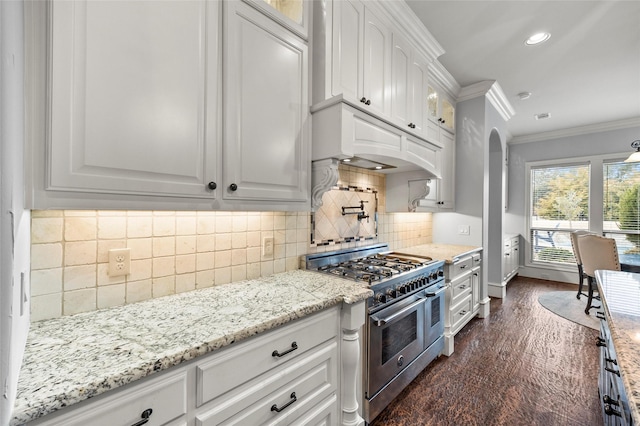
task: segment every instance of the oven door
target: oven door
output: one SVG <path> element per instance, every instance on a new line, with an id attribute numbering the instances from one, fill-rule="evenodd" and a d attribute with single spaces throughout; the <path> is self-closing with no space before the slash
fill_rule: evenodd
<path id="1" fill-rule="evenodd" d="M 368 355 L 368 375 L 367 394 L 370 398 L 417 357 L 424 349 L 425 304 L 427 300 L 424 296 L 424 291 L 400 301 L 389 307 L 369 316 L 368 325 L 369 340 Z"/>
<path id="2" fill-rule="evenodd" d="M 425 290 L 426 297 L 427 299 L 425 305 L 425 316 L 424 339 L 425 349 L 432 345 L 444 332 L 444 320 L 445 298 L 444 294 L 445 290 L 441 283 L 430 287 Z"/>

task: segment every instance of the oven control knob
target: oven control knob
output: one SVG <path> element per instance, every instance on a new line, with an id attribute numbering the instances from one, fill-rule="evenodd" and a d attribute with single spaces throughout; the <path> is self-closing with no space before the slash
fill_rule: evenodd
<path id="1" fill-rule="evenodd" d="M 427 277 L 422 277 L 418 282 L 419 287 L 423 287 L 424 286 L 429 282 L 429 278 Z"/>
<path id="2" fill-rule="evenodd" d="M 397 290 L 398 290 L 400 294 L 407 294 L 409 290 L 409 283 L 405 284 L 403 284 L 398 286 Z"/>
<path id="3" fill-rule="evenodd" d="M 438 276 L 436 272 L 433 272 L 430 277 L 432 281 L 433 280 L 435 280 L 439 277 Z"/>
<path id="4" fill-rule="evenodd" d="M 404 356 L 402 355 L 400 355 L 397 360 L 397 364 L 399 367 L 403 366 L 404 362 Z"/>
<path id="5" fill-rule="evenodd" d="M 393 289 L 388 289 L 387 292 L 387 296 L 391 299 L 396 297 L 397 295 L 397 291 Z"/>
<path id="6" fill-rule="evenodd" d="M 442 277 L 444 276 L 444 272 L 441 268 L 439 271 L 438 269 L 438 277 Z"/>
<path id="7" fill-rule="evenodd" d="M 375 298 L 378 303 L 386 303 L 387 299 L 387 297 L 385 294 L 379 293 L 377 294 L 376 294 Z"/>

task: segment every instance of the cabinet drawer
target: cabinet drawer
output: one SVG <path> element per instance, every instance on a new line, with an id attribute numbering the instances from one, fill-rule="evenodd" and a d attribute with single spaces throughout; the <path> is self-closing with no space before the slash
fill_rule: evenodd
<path id="1" fill-rule="evenodd" d="M 470 271 L 472 268 L 472 257 L 470 256 L 468 257 L 462 258 L 455 262 L 451 267 L 451 273 L 450 280 L 452 281 L 465 273 Z"/>
<path id="2" fill-rule="evenodd" d="M 316 406 L 296 420 L 292 424 L 292 426 L 330 426 L 338 424 L 338 410 L 337 397 L 334 393 L 332 396 Z"/>
<path id="3" fill-rule="evenodd" d="M 472 256 L 472 268 L 477 268 L 481 266 L 482 260 L 481 255 L 478 253 L 477 253 Z"/>
<path id="4" fill-rule="evenodd" d="M 127 389 L 119 388 L 116 395 L 88 403 L 82 407 L 78 406 L 67 415 L 58 416 L 37 424 L 51 426 L 87 426 L 128 426 L 134 424 L 142 419 L 141 415 L 145 410 L 152 409 L 147 426 L 156 426 L 163 425 L 185 414 L 186 408 L 187 372 L 184 370 L 176 374 L 159 373 L 164 376 L 151 380 L 146 383 L 132 386 Z"/>
<path id="5" fill-rule="evenodd" d="M 467 273 L 467 275 L 459 278 L 451 282 L 452 290 L 452 300 L 451 304 L 455 305 L 463 298 L 471 292 L 472 286 L 471 275 Z"/>
<path id="6" fill-rule="evenodd" d="M 336 309 L 326 311 L 285 326 L 239 345 L 226 348 L 217 356 L 208 361 L 197 366 L 197 407 L 241 385 L 266 372 L 300 356 L 315 347 L 337 336 L 339 315 Z"/>
<path id="7" fill-rule="evenodd" d="M 472 308 L 472 298 L 469 294 L 468 297 L 458 304 L 451 309 L 451 322 L 454 335 L 461 328 L 466 324 L 468 318 L 473 315 Z"/>
<path id="8" fill-rule="evenodd" d="M 256 425 L 289 424 L 295 419 L 313 408 L 320 401 L 335 394 L 337 386 L 337 342 L 334 340 L 325 344 L 306 355 L 290 361 L 276 371 L 257 378 L 244 386 L 218 398 L 213 404 L 213 408 L 196 416 L 196 426 L 231 425 Z"/>

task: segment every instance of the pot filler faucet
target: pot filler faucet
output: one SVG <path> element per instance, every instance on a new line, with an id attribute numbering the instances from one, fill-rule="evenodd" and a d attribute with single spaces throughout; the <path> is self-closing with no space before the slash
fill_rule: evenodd
<path id="1" fill-rule="evenodd" d="M 367 219 L 367 223 L 369 223 L 369 216 L 364 209 L 364 203 L 369 201 L 367 201 L 361 200 L 359 206 L 343 206 L 342 209 L 342 215 L 355 214 L 357 214 L 357 220 L 360 221 L 366 218 Z M 348 209 L 359 209 L 359 211 L 345 211 Z"/>

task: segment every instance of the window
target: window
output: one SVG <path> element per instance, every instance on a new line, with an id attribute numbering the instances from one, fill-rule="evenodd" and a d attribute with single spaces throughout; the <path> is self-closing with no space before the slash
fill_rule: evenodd
<path id="1" fill-rule="evenodd" d="M 568 264 L 575 264 L 570 238 L 570 231 L 581 229 L 589 229 L 589 193 L 590 167 L 587 163 L 557 165 L 532 167 L 530 171 L 530 226 L 531 260 L 537 262 Z"/>
<path id="2" fill-rule="evenodd" d="M 640 214 L 639 209 L 640 201 L 640 163 L 606 162 L 603 165 L 603 232 L 605 236 L 616 239 L 620 259 L 622 263 L 640 266 Z"/>

